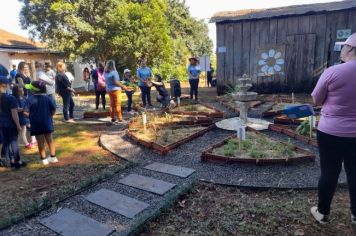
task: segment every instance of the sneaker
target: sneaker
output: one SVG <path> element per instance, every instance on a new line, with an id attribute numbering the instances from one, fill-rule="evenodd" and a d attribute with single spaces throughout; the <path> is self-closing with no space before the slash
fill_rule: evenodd
<path id="1" fill-rule="evenodd" d="M 31 143 L 27 143 L 29 144 L 25 145 L 25 148 L 28 149 L 33 149 L 33 144 Z"/>
<path id="2" fill-rule="evenodd" d="M 55 157 L 48 157 L 47 159 L 49 163 L 57 163 L 58 161 L 59 160 Z"/>
<path id="3" fill-rule="evenodd" d="M 19 161 L 21 162 L 11 163 L 11 167 L 16 169 L 20 169 L 20 168 L 28 166 L 27 165 L 27 163 L 23 161 Z"/>
<path id="4" fill-rule="evenodd" d="M 326 224 L 328 222 L 327 219 L 327 215 L 322 214 L 319 212 L 317 207 L 315 206 L 311 208 L 310 211 L 313 216 L 315 220 L 321 224 Z"/>
<path id="5" fill-rule="evenodd" d="M 356 217 L 353 215 L 351 215 L 351 223 L 354 225 L 356 225 Z"/>
<path id="6" fill-rule="evenodd" d="M 68 123 L 75 123 L 75 120 L 73 119 L 68 119 L 70 120 L 66 120 L 63 122 Z"/>
<path id="7" fill-rule="evenodd" d="M 34 146 L 38 144 L 37 141 L 33 141 L 32 143 L 31 141 L 32 146 Z"/>
<path id="8" fill-rule="evenodd" d="M 48 165 L 49 163 L 48 158 L 44 158 L 46 159 L 42 159 L 42 164 L 44 165 Z"/>

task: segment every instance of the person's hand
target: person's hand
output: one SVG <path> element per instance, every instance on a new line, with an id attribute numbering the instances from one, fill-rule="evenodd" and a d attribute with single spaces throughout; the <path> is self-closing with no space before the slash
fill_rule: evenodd
<path id="1" fill-rule="evenodd" d="M 126 86 L 122 86 L 122 89 L 125 91 L 131 91 L 131 89 Z"/>
<path id="2" fill-rule="evenodd" d="M 21 126 L 17 126 L 17 129 L 19 133 L 22 132 L 23 128 Z"/>
<path id="3" fill-rule="evenodd" d="M 23 112 L 25 110 L 22 108 L 18 108 L 18 112 Z"/>

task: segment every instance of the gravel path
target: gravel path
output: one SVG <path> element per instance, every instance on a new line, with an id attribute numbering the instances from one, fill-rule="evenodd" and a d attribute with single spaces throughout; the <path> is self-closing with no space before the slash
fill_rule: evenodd
<path id="1" fill-rule="evenodd" d="M 126 149 L 124 153 L 119 151 L 111 150 L 119 156 L 123 156 L 128 160 L 132 159 L 137 163 L 144 164 L 155 161 L 192 168 L 196 170 L 199 179 L 210 182 L 227 185 L 234 185 L 242 187 L 262 188 L 313 189 L 317 188 L 318 179 L 320 174 L 320 169 L 318 151 L 316 148 L 293 139 L 290 139 L 293 144 L 301 148 L 306 149 L 312 152 L 316 155 L 316 161 L 312 162 L 290 165 L 277 165 L 259 166 L 248 164 L 218 164 L 201 162 L 200 157 L 202 152 L 209 147 L 234 134 L 234 132 L 222 130 L 216 128 L 202 136 L 185 144 L 170 152 L 166 156 L 162 156 L 142 147 Z M 115 139 L 112 135 L 108 146 L 119 147 L 127 142 L 131 146 L 136 147 L 137 145 L 127 138 L 124 133 L 117 134 Z M 286 142 L 290 137 L 269 131 L 263 132 L 272 137 Z M 226 112 L 226 119 L 235 116 L 218 103 L 213 103 L 215 107 Z M 339 179 L 340 184 L 346 184 L 346 178 L 343 171 Z M 255 117 L 270 104 L 264 104 L 259 111 L 253 111 Z M 101 142 L 105 145 L 106 140 L 102 138 Z"/>

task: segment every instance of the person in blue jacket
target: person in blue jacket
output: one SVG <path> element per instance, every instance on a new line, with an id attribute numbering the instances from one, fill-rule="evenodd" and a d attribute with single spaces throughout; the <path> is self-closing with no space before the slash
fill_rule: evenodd
<path id="1" fill-rule="evenodd" d="M 2 147 L 2 155 L 8 160 L 10 160 L 11 167 L 18 169 L 27 165 L 21 159 L 18 144 L 18 134 L 21 132 L 22 128 L 20 124 L 18 113 L 18 103 L 15 97 L 11 95 L 6 94 L 8 87 L 9 81 L 8 77 L 0 76 L 0 126 L 3 146 Z"/>
<path id="2" fill-rule="evenodd" d="M 144 107 L 148 108 L 152 108 L 153 107 L 151 101 L 151 87 L 152 85 L 151 80 L 152 76 L 152 72 L 151 68 L 147 66 L 146 61 L 146 59 L 141 59 L 140 63 L 140 67 L 137 70 L 137 76 L 139 80 L 139 84 L 138 84 L 141 91 L 141 95 L 143 106 Z"/>
<path id="3" fill-rule="evenodd" d="M 189 61 L 190 63 L 187 70 L 188 71 L 190 88 L 190 98 L 193 99 L 193 94 L 195 97 L 196 102 L 198 99 L 198 95 L 199 79 L 201 71 L 198 59 L 194 57 L 193 57 L 189 59 Z"/>

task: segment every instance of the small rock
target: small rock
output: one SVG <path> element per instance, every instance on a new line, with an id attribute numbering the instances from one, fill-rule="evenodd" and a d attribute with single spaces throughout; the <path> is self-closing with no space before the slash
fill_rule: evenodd
<path id="1" fill-rule="evenodd" d="M 304 230 L 300 229 L 299 229 L 294 232 L 294 236 L 304 236 L 305 234 L 304 235 Z"/>

